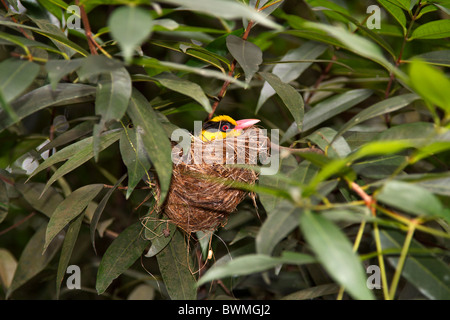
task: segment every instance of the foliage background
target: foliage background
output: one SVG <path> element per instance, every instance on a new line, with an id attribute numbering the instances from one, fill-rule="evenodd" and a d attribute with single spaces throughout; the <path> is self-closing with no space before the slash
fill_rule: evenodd
<path id="1" fill-rule="evenodd" d="M 185 0 L 162 1 L 90 0 L 72 2 L 59 0 L 2 0 L 0 22 L 0 291 L 2 299 L 174 299 L 450 299 L 448 256 L 450 211 L 449 206 L 450 94 L 449 1 L 392 0 L 364 1 L 289 0 L 281 1 Z M 297 148 L 319 147 L 325 154 L 285 152 L 278 175 L 262 176 L 257 186 L 257 211 L 249 198 L 231 216 L 227 225 L 212 234 L 198 234 L 187 237 L 171 225 L 169 238 L 162 235 L 167 225 L 152 217 L 154 201 L 146 180 L 154 181 L 155 173 L 167 191 L 171 170 L 169 139 L 164 139 L 177 127 L 193 130 L 193 120 L 204 120 L 217 107 L 216 114 L 228 114 L 235 118 L 259 118 L 266 129 L 280 129 L 282 145 Z M 68 290 L 66 269 L 70 264 L 81 267 L 81 290 Z M 378 265 L 382 288 L 369 290 L 366 284 L 368 265 Z M 373 20 L 366 7 L 375 4 L 381 8 L 381 29 L 368 29 Z M 77 14 L 87 13 L 78 29 L 66 27 Z M 74 15 L 66 8 L 74 4 L 84 9 Z M 219 91 L 227 87 L 225 98 Z"/>

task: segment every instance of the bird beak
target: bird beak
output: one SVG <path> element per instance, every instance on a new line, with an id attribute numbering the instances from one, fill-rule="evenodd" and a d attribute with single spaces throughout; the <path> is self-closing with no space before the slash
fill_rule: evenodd
<path id="1" fill-rule="evenodd" d="M 258 119 L 244 119 L 242 120 L 237 120 L 236 123 L 237 124 L 234 129 L 237 130 L 244 129 L 249 127 L 261 121 Z"/>

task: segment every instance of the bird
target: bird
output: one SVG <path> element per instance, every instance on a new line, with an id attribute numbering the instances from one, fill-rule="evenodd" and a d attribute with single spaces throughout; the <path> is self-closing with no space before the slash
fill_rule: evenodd
<path id="1" fill-rule="evenodd" d="M 207 121 L 203 124 L 200 138 L 205 142 L 216 140 L 223 139 L 230 137 L 236 137 L 242 134 L 243 130 L 252 126 L 261 121 L 258 119 L 249 119 L 235 120 L 229 116 L 225 115 L 220 115 L 212 118 L 211 120 Z"/>

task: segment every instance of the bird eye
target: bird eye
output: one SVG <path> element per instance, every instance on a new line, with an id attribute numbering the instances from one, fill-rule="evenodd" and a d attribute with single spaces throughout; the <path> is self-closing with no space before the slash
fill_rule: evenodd
<path id="1" fill-rule="evenodd" d="M 229 126 L 227 125 L 223 125 L 221 129 L 224 133 L 225 132 L 228 130 L 229 130 Z"/>

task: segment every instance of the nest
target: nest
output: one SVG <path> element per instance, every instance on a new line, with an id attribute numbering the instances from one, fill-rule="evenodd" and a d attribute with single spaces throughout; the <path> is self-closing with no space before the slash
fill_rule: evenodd
<path id="1" fill-rule="evenodd" d="M 189 152 L 184 152 L 180 145 L 172 145 L 173 173 L 170 188 L 165 201 L 160 208 L 172 222 L 188 233 L 200 231 L 213 231 L 226 224 L 230 213 L 236 210 L 237 205 L 245 198 L 248 192 L 233 186 L 230 182 L 238 182 L 252 185 L 258 180 L 258 173 L 250 168 L 258 164 L 258 159 L 268 155 L 269 149 L 269 139 L 262 134 L 262 130 L 256 127 L 252 127 L 245 130 L 240 136 L 208 142 L 204 142 L 197 137 L 191 136 L 191 143 Z M 159 200 L 159 187 L 157 183 L 156 194 Z"/>

